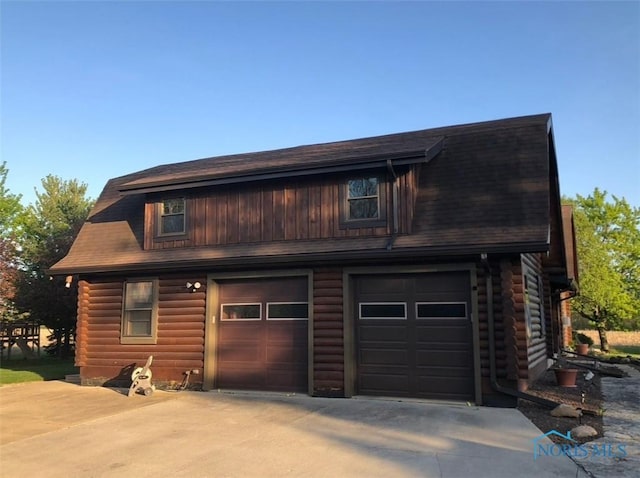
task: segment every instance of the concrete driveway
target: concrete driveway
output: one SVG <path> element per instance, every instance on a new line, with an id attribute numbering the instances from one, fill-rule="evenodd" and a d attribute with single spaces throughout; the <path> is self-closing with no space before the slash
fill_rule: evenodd
<path id="1" fill-rule="evenodd" d="M 587 477 L 568 457 L 541 457 L 534 461 L 532 440 L 542 433 L 516 410 L 464 406 L 460 404 L 439 404 L 422 401 L 403 401 L 368 399 L 332 399 L 253 393 L 156 392 L 152 397 L 137 396 L 129 398 L 115 389 L 81 387 L 60 381 L 0 387 L 0 462 L 4 476 L 93 477 L 117 476 L 264 477 L 277 476 L 456 477 Z"/>

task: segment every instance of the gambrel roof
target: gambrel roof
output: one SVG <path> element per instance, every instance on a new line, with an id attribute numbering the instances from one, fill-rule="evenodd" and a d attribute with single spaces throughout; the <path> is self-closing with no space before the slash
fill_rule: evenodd
<path id="1" fill-rule="evenodd" d="M 154 271 L 193 268 L 229 267 L 245 263 L 300 264 L 314 261 L 425 256 L 453 256 L 500 252 L 547 252 L 553 245 L 550 230 L 552 208 L 558 208 L 556 217 L 561 218 L 557 173 L 550 113 L 529 116 L 276 150 L 208 158 L 156 167 L 109 180 L 67 256 L 50 269 L 53 274 L 128 271 Z M 388 237 L 349 237 L 334 239 L 286 241 L 150 250 L 143 250 L 145 195 L 149 193 L 207 187 L 224 184 L 287 178 L 386 166 L 389 162 L 394 165 L 423 163 L 411 234 L 398 236 L 390 249 Z"/>

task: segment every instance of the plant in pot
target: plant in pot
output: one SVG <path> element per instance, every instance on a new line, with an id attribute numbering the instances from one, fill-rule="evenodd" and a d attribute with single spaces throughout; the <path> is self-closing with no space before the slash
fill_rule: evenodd
<path id="1" fill-rule="evenodd" d="M 582 333 L 577 333 L 575 337 L 576 345 L 575 343 L 576 353 L 583 355 L 587 355 L 590 347 L 594 344 L 593 340 L 588 336 Z"/>
<path id="2" fill-rule="evenodd" d="M 556 379 L 557 384 L 562 387 L 576 387 L 576 383 L 577 379 L 578 369 L 572 367 L 570 363 L 564 360 L 558 360 L 552 368 L 553 368 Z"/>

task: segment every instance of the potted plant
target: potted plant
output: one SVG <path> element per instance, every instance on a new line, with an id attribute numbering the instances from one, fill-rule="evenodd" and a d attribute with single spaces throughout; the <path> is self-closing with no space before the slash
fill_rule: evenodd
<path id="1" fill-rule="evenodd" d="M 579 355 L 587 355 L 590 347 L 593 345 L 593 340 L 588 336 L 582 333 L 577 333 L 575 337 L 576 341 L 575 345 L 576 351 Z"/>
<path id="2" fill-rule="evenodd" d="M 589 344 L 583 343 L 580 343 L 576 344 L 576 353 L 580 355 L 587 355 L 589 351 Z"/>
<path id="3" fill-rule="evenodd" d="M 556 379 L 557 384 L 562 387 L 576 387 L 578 369 L 572 367 L 571 364 L 563 360 L 558 360 L 553 368 Z"/>

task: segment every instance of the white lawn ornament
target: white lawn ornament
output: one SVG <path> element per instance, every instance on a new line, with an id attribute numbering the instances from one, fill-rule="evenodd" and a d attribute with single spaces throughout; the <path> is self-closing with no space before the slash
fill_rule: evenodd
<path id="1" fill-rule="evenodd" d="M 154 356 L 150 355 L 144 367 L 137 367 L 131 374 L 132 384 L 129 389 L 128 396 L 131 396 L 140 391 L 146 396 L 151 396 L 155 390 L 155 386 L 151 384 L 152 372 L 150 368 Z"/>

